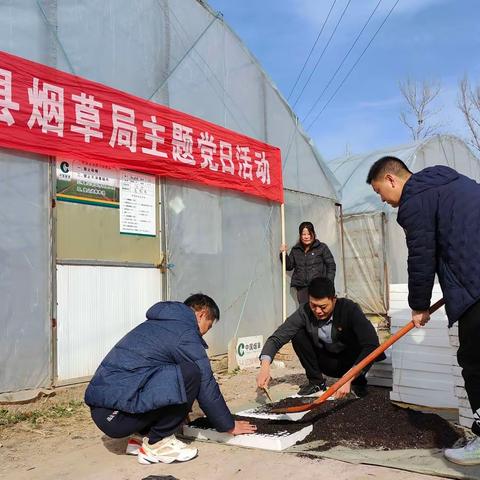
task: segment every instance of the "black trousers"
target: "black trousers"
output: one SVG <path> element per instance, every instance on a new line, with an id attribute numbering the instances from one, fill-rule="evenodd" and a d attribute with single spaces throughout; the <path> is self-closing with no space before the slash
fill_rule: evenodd
<path id="1" fill-rule="evenodd" d="M 305 329 L 301 329 L 292 340 L 293 347 L 305 371 L 309 382 L 320 383 L 324 381 L 324 375 L 337 378 L 342 377 L 354 364 L 359 352 L 351 352 L 345 351 L 338 354 L 329 353 L 324 347 L 320 349 L 315 346 L 310 336 Z M 351 383 L 355 385 L 366 385 L 367 381 L 364 374 L 361 374 Z"/>
<path id="2" fill-rule="evenodd" d="M 457 357 L 458 363 L 462 368 L 462 373 L 465 383 L 465 387 L 475 420 L 472 426 L 472 431 L 475 435 L 480 436 L 480 302 L 477 302 L 464 313 L 458 321 L 459 341 L 459 348 L 457 352 Z"/>
<path id="3" fill-rule="evenodd" d="M 297 299 L 300 305 L 309 301 L 308 286 L 306 287 L 300 287 L 296 288 L 297 292 Z"/>
<path id="4" fill-rule="evenodd" d="M 199 369 L 195 363 L 186 362 L 179 365 L 181 369 L 184 381 L 187 398 L 187 403 L 167 406 L 158 409 L 143 413 L 134 414 L 106 408 L 96 407 L 91 407 L 91 416 L 98 428 L 108 436 L 114 438 L 120 438 L 128 436 L 134 433 L 138 433 L 148 437 L 150 445 L 160 440 L 175 433 L 185 419 L 191 409 L 193 402 L 197 398 L 199 390 L 201 374 Z"/>

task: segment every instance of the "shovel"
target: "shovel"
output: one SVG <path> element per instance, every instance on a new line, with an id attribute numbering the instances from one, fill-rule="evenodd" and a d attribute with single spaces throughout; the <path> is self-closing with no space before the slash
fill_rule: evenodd
<path id="1" fill-rule="evenodd" d="M 324 392 L 321 396 L 311 403 L 295 406 L 272 409 L 271 413 L 283 414 L 297 412 L 307 411 L 317 407 L 323 403 L 347 382 L 355 378 L 361 371 L 378 357 L 382 353 L 394 343 L 415 327 L 413 321 L 411 321 L 372 352 L 360 362 L 349 370 L 346 374 Z M 443 297 L 429 308 L 429 313 L 432 314 L 445 304 Z"/>
<path id="2" fill-rule="evenodd" d="M 268 399 L 272 404 L 273 402 L 273 401 L 269 391 L 268 387 L 262 387 L 263 390 Z"/>

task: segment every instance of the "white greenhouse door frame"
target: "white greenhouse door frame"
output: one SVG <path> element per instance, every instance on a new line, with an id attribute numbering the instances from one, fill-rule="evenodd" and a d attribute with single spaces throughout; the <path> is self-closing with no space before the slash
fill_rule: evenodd
<path id="1" fill-rule="evenodd" d="M 114 345 L 129 331 L 144 320 L 147 309 L 155 303 L 164 300 L 165 276 L 162 272 L 161 265 L 97 261 L 56 262 L 55 296 L 56 310 L 54 317 L 58 320 L 53 324 L 54 342 L 54 381 L 56 385 L 72 384 L 88 380 L 93 374 L 101 361 Z M 158 214 L 160 229 L 158 244 L 159 251 L 163 252 L 164 225 L 163 218 L 163 184 L 158 179 Z"/>

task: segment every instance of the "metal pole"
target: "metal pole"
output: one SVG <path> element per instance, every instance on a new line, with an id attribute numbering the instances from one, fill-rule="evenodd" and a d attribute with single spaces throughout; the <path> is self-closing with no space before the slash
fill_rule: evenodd
<path id="1" fill-rule="evenodd" d="M 345 259 L 345 255 L 344 234 L 343 213 L 342 204 L 338 203 L 334 204 L 337 206 L 339 210 L 340 230 L 341 239 L 342 261 L 342 266 L 344 285 L 344 293 L 346 297 L 348 297 L 347 290 L 347 277 Z"/>
<path id="2" fill-rule="evenodd" d="M 282 254 L 282 321 L 284 322 L 287 317 L 287 299 L 286 282 L 287 284 L 286 275 L 286 251 L 283 251 Z M 283 246 L 286 242 L 285 229 L 285 210 L 283 202 L 281 205 L 281 240 Z"/>

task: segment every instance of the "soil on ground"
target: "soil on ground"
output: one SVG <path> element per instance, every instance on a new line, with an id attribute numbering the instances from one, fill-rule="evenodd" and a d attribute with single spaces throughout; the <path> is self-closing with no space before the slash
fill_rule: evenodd
<path id="1" fill-rule="evenodd" d="M 377 387 L 370 387 L 368 396 L 357 399 L 335 400 L 321 404 L 302 419 L 303 422 L 313 421 L 314 428 L 310 435 L 300 443 L 306 443 L 316 440 L 325 440 L 325 444 L 317 449 L 323 451 L 338 445 L 346 446 L 350 448 L 373 448 L 386 450 L 397 449 L 430 449 L 451 447 L 457 440 L 464 437 L 463 432 L 452 425 L 438 415 L 398 407 L 389 400 L 389 389 Z"/>
<path id="2" fill-rule="evenodd" d="M 275 435 L 279 436 L 294 433 L 309 424 L 313 424 L 313 431 L 300 444 L 321 440 L 326 442 L 315 449 L 323 451 L 339 445 L 354 449 L 371 448 L 386 450 L 397 449 L 430 449 L 451 447 L 459 438 L 464 438 L 463 433 L 438 415 L 399 407 L 392 403 L 389 398 L 389 390 L 378 387 L 370 387 L 368 395 L 362 398 L 349 398 L 341 400 L 329 400 L 310 411 L 299 421 L 291 421 L 242 417 L 235 417 L 239 420 L 246 420 L 256 425 L 258 434 Z M 258 408 L 257 412 L 269 412 L 274 408 L 294 406 L 312 402 L 315 398 L 287 398 L 280 401 Z M 206 418 L 201 418 L 190 424 L 199 428 L 213 428 Z"/>
<path id="3" fill-rule="evenodd" d="M 288 397 L 279 401 L 270 403 L 257 408 L 253 411 L 256 413 L 274 413 L 274 410 L 279 408 L 283 409 L 289 407 L 299 406 L 312 403 L 318 398 L 316 397 Z"/>

